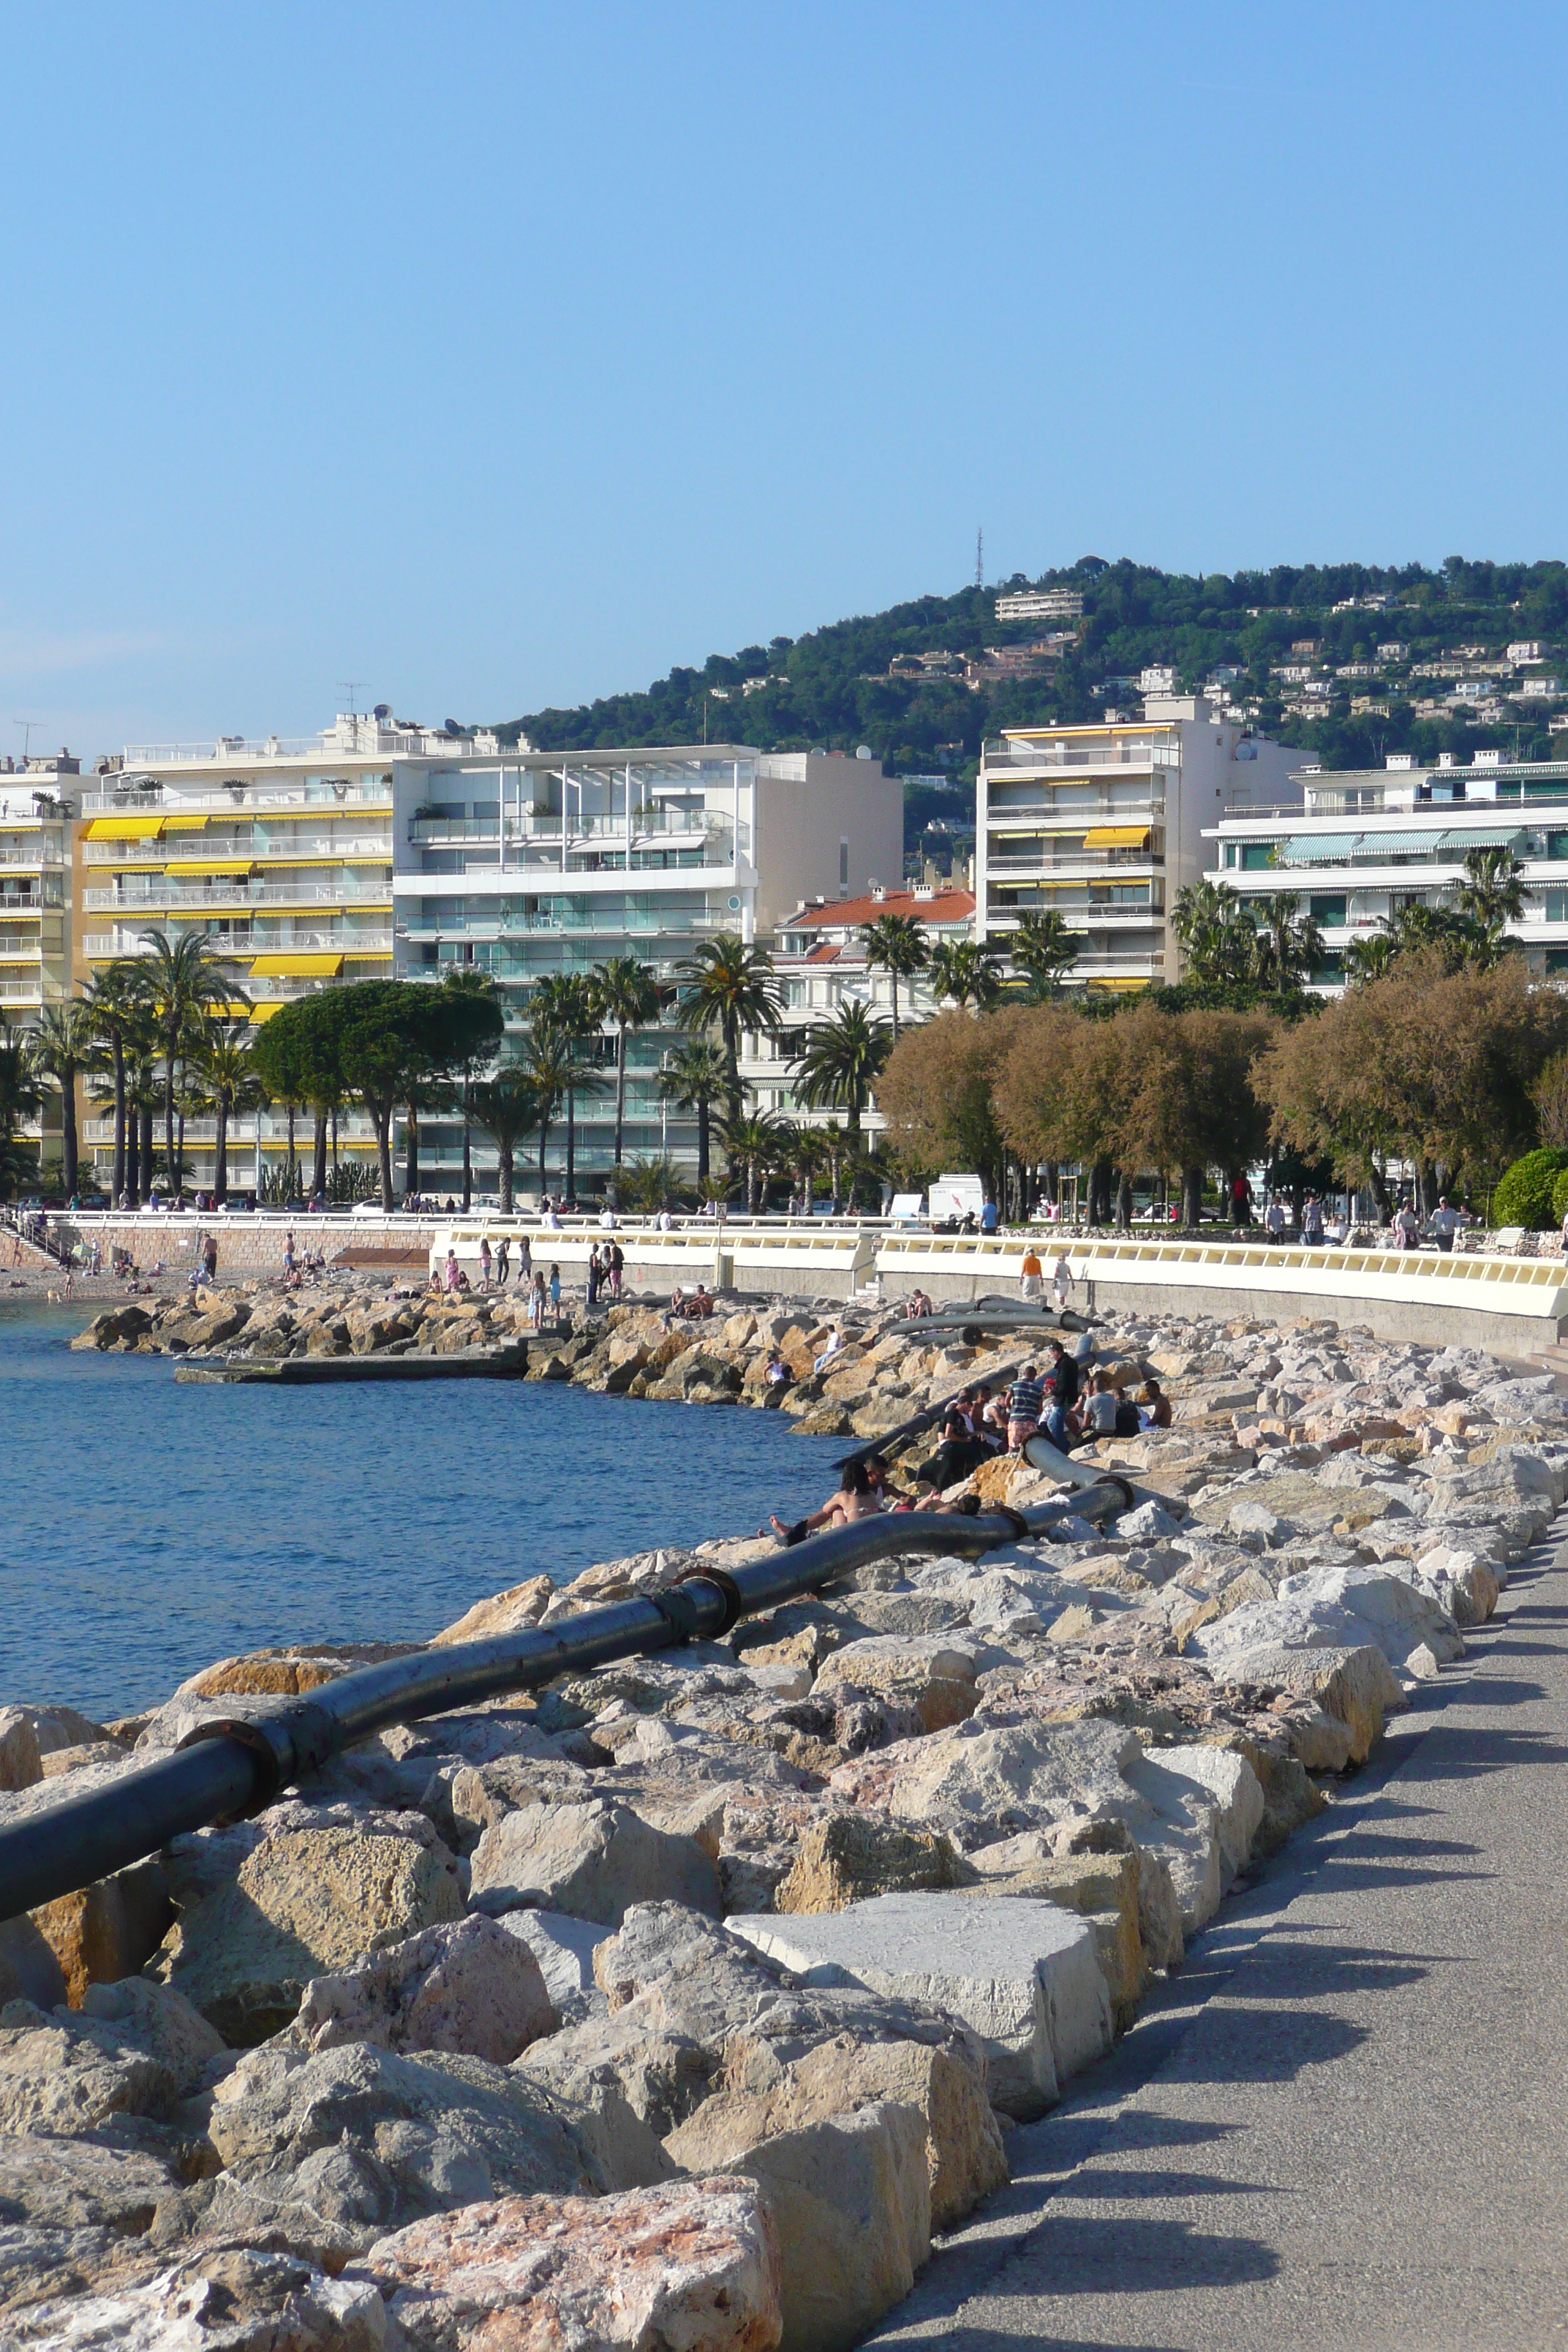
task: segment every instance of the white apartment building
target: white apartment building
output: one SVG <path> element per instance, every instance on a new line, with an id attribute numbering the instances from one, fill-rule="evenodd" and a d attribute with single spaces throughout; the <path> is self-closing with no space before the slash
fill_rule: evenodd
<path id="1" fill-rule="evenodd" d="M 68 898 L 70 814 L 80 763 L 63 750 L 60 754 L 0 761 L 0 1015 L 16 1027 L 30 1026 L 45 1007 L 68 993 Z M 18 1139 L 37 1149 L 43 1160 L 58 1159 L 62 1115 L 58 1097 L 49 1096 L 42 1111 L 21 1122 Z"/>
<path id="2" fill-rule="evenodd" d="M 545 975 L 584 971 L 613 955 L 634 955 L 667 984 L 700 939 L 724 930 L 763 943 L 804 900 L 845 901 L 902 870 L 902 784 L 870 759 L 818 753 L 765 754 L 747 746 L 719 744 L 556 753 L 471 754 L 422 778 L 418 802 L 397 801 L 395 894 L 399 971 L 435 978 L 454 962 L 486 969 L 508 992 L 510 1018 L 521 1020 L 527 989 Z M 691 1158 L 696 1122 L 660 1101 L 659 1066 L 676 1038 L 651 1029 L 628 1040 L 626 1155 Z M 613 1162 L 613 1097 L 608 1085 L 577 1102 L 579 1175 L 601 1175 Z M 456 1127 L 422 1123 L 421 1158 L 434 1187 L 447 1188 L 461 1145 Z"/>
<path id="3" fill-rule="evenodd" d="M 778 923 L 774 964 L 784 998 L 784 1033 L 776 1038 L 749 1038 L 742 1072 L 763 1110 L 826 1124 L 834 1113 L 802 1111 L 793 1092 L 789 1065 L 801 1047 L 804 1033 L 815 1024 L 831 1021 L 847 1003 L 861 1003 L 877 1018 L 890 1023 L 893 1012 L 893 983 L 887 971 L 868 966 L 865 947 L 865 929 L 885 916 L 900 916 L 918 922 L 929 947 L 973 936 L 974 893 L 944 882 L 926 882 L 906 888 L 877 887 L 854 898 L 805 901 Z M 898 1011 L 900 1026 L 931 1018 L 940 1008 L 921 974 L 898 981 Z M 864 1121 L 868 1133 L 879 1132 L 883 1122 L 874 1110 Z"/>
<path id="4" fill-rule="evenodd" d="M 1210 828 L 1210 878 L 1256 903 L 1284 892 L 1296 894 L 1322 930 L 1328 957 L 1314 983 L 1324 992 L 1339 992 L 1346 949 L 1353 940 L 1378 933 L 1405 903 L 1443 905 L 1464 879 L 1464 858 L 1473 848 L 1505 847 L 1524 865 L 1525 913 L 1515 929 L 1533 971 L 1568 971 L 1568 761 L 1507 764 L 1500 751 L 1480 751 L 1469 765 L 1454 764 L 1446 754 L 1436 767 L 1417 767 L 1407 754 L 1392 757 L 1382 770 L 1323 772 L 1310 767 L 1300 772 L 1305 804 L 1230 811 Z"/>
<path id="5" fill-rule="evenodd" d="M 977 781 L 976 928 L 1002 946 L 1024 910 L 1055 908 L 1082 943 L 1065 984 L 1126 990 L 1179 979 L 1179 954 L 1168 918 L 1178 890 L 1201 877 L 1207 861 L 1204 835 L 1227 810 L 1301 802 L 1301 784 L 1291 775 L 1301 756 L 1219 717 L 1204 697 L 1150 694 L 1142 720 L 1010 730 L 984 745 Z"/>

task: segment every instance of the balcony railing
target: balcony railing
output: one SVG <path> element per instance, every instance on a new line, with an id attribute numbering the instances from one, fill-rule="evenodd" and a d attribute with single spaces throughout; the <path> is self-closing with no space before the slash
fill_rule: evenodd
<path id="1" fill-rule="evenodd" d="M 1058 831 L 1068 832 L 1078 826 L 1099 826 L 1113 824 L 1162 824 L 1166 817 L 1166 804 L 1163 797 L 1139 801 L 1117 800 L 1102 793 L 1096 801 L 1065 803 L 1054 796 L 1026 804 L 1009 803 L 999 805 L 987 803 L 986 824 L 991 831 L 1049 824 Z"/>
<path id="2" fill-rule="evenodd" d="M 1074 770 L 1180 768 L 1180 751 L 1175 745 L 1136 748 L 1129 744 L 1052 744 L 1033 748 L 989 740 L 984 745 L 982 772 L 1016 774 L 1025 771 L 1070 772 Z"/>
<path id="3" fill-rule="evenodd" d="M 68 856 L 63 852 L 46 848 L 42 842 L 17 845 L 0 845 L 0 868 L 37 868 L 64 869 L 69 863 Z"/>
<path id="4" fill-rule="evenodd" d="M 110 889 L 87 889 L 82 893 L 84 908 L 97 912 L 111 912 L 128 921 L 165 912 L 173 916 L 197 915 L 209 910 L 262 910 L 269 908 L 384 906 L 389 900 L 379 892 L 367 893 L 331 885 L 272 886 L 242 886 L 197 891 L 183 887 L 176 881 L 164 889 L 149 887 L 133 897 Z"/>
<path id="5" fill-rule="evenodd" d="M 1079 877 L 1088 880 L 1103 878 L 1107 874 L 1130 875 L 1163 870 L 1163 853 L 1148 850 L 1110 850 L 1107 851 L 1080 851 L 1069 856 L 1024 856 L 987 855 L 986 870 L 989 875 L 1008 877 L 1056 875 L 1069 877 Z"/>
<path id="6" fill-rule="evenodd" d="M 80 805 L 84 815 L 112 813 L 170 814 L 216 812 L 241 814 L 255 811 L 281 811 L 329 817 L 337 811 L 358 811 L 368 806 L 390 811 L 393 799 L 391 785 L 350 780 L 343 797 L 307 796 L 303 790 L 268 789 L 246 782 L 242 793 L 221 789 L 205 792 L 180 792 L 169 796 L 157 785 L 140 790 L 133 786 L 82 793 Z M 330 767 L 330 759 L 320 763 Z"/>
<path id="7" fill-rule="evenodd" d="M 332 952 L 351 957 L 391 954 L 395 936 L 391 929 L 373 930 L 356 929 L 297 931 L 285 938 L 254 934 L 245 939 L 220 936 L 208 938 L 208 950 L 220 961 L 244 961 L 258 955 Z M 127 926 L 121 931 L 85 935 L 82 950 L 90 958 L 130 956 L 151 952 L 141 933 Z"/>
<path id="8" fill-rule="evenodd" d="M 207 839 L 176 834 L 163 840 L 115 843 L 89 841 L 83 845 L 85 864 L 129 868 L 140 865 L 165 866 L 175 861 L 192 864 L 245 857 L 254 861 L 283 861 L 328 857 L 350 862 L 360 859 L 391 863 L 394 852 L 390 833 L 348 836 L 341 833 L 317 835 L 296 835 L 285 841 Z"/>

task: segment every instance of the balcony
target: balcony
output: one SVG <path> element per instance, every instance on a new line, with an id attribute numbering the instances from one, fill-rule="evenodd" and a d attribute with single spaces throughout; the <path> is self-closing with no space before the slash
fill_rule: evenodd
<path id="1" fill-rule="evenodd" d="M 109 889 L 89 889 L 82 892 L 84 910 L 112 913 L 127 922 L 164 914 L 172 917 L 198 916 L 207 911 L 263 910 L 269 908 L 349 907 L 384 908 L 391 898 L 332 885 L 237 886 L 205 890 L 186 889 L 176 882 L 163 889 L 149 887 L 134 897 Z"/>
<path id="2" fill-rule="evenodd" d="M 282 840 L 206 838 L 177 832 L 163 839 L 121 843 L 87 841 L 82 847 L 85 865 L 121 868 L 216 866 L 232 860 L 298 862 L 321 860 L 352 862 L 358 858 L 391 864 L 394 852 L 390 832 L 369 835 L 295 835 Z"/>
<path id="3" fill-rule="evenodd" d="M 62 851 L 47 849 L 41 841 L 18 845 L 0 845 L 0 868 L 41 869 L 47 868 L 61 871 L 69 865 L 68 856 Z"/>
<path id="4" fill-rule="evenodd" d="M 287 936 L 252 933 L 247 936 L 218 935 L 208 938 L 207 946 L 216 961 L 242 963 L 258 955 L 333 952 L 350 957 L 391 955 L 395 939 L 393 930 L 326 929 L 295 932 Z M 94 960 L 150 953 L 140 933 L 126 935 L 124 931 L 86 935 L 82 942 L 84 954 Z"/>
<path id="5" fill-rule="evenodd" d="M 1136 747 L 1129 743 L 1053 743 L 1032 748 L 998 741 L 986 741 L 983 749 L 982 776 L 996 773 L 1014 775 L 1027 772 L 1052 772 L 1109 769 L 1142 770 L 1180 768 L 1180 748 L 1175 744 Z"/>
<path id="6" fill-rule="evenodd" d="M 371 808 L 390 812 L 394 797 L 390 784 L 350 781 L 342 798 L 306 794 L 303 789 L 268 789 L 246 783 L 241 793 L 218 788 L 209 792 L 182 792 L 167 797 L 160 785 L 82 793 L 81 814 L 222 813 L 232 817 L 258 811 L 277 811 L 326 817 Z M 328 759 L 319 761 L 323 767 L 331 764 Z"/>
<path id="7" fill-rule="evenodd" d="M 1163 824 L 1166 815 L 1166 804 L 1163 796 L 1139 801 L 1118 799 L 1101 793 L 1095 800 L 1065 803 L 1054 796 L 1026 804 L 1011 803 L 1001 805 L 987 804 L 985 823 L 989 831 L 1026 827 L 1035 830 L 1047 824 L 1062 832 L 1110 824 Z"/>

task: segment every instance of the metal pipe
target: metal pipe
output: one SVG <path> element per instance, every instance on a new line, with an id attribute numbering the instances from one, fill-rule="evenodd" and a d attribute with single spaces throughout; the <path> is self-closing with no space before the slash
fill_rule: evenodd
<path id="1" fill-rule="evenodd" d="M 354 1672 L 276 1707 L 205 1722 L 177 1748 L 78 1796 L 69 1795 L 0 1829 L 0 1921 L 12 1918 L 154 1853 L 176 1834 L 255 1813 L 329 1762 L 342 1748 L 393 1724 L 413 1721 L 697 1638 L 718 1638 L 743 1616 L 772 1609 L 877 1559 L 915 1552 L 973 1556 L 1045 1530 L 1069 1508 L 1065 1497 L 1051 1497 L 1026 1511 L 897 1513 L 855 1521 L 739 1569 L 690 1578 L 659 1594 L 595 1608 L 550 1628 L 530 1628 L 471 1643 L 429 1648 Z M 1124 1482 L 1100 1480 L 1098 1493 L 1071 1507 L 1095 1519 L 1114 1518 L 1133 1498 Z"/>

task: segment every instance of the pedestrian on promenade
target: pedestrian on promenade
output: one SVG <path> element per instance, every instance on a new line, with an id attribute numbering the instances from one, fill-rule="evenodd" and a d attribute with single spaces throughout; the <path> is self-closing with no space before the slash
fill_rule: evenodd
<path id="1" fill-rule="evenodd" d="M 291 1279 L 295 1274 L 296 1265 L 294 1236 L 291 1229 L 286 1232 L 283 1256 L 283 1273 L 286 1280 Z"/>
<path id="2" fill-rule="evenodd" d="M 208 1234 L 205 1238 L 202 1250 L 205 1279 L 209 1286 L 216 1283 L 218 1259 L 218 1245 L 216 1234 Z"/>
<path id="3" fill-rule="evenodd" d="M 492 1265 L 493 1262 L 491 1247 L 488 1235 L 481 1238 L 479 1256 L 480 1262 L 480 1288 L 488 1292 L 491 1286 Z"/>
<path id="4" fill-rule="evenodd" d="M 1265 1213 L 1264 1222 L 1267 1232 L 1270 1240 L 1277 1243 L 1282 1239 L 1287 1221 L 1285 1209 L 1279 1193 L 1275 1192 L 1271 1196 Z"/>
<path id="5" fill-rule="evenodd" d="M 1067 1307 L 1072 1279 L 1070 1263 L 1066 1249 L 1060 1249 L 1058 1255 L 1053 1271 L 1053 1289 L 1056 1306 L 1059 1313 Z"/>
<path id="6" fill-rule="evenodd" d="M 1391 1222 L 1391 1229 L 1399 1245 L 1406 1249 L 1414 1248 L 1419 1236 L 1419 1222 L 1412 1206 L 1405 1202 L 1395 1212 Z"/>
<path id="7" fill-rule="evenodd" d="M 1040 1300 L 1043 1295 L 1043 1269 L 1041 1261 L 1031 1241 L 1026 1246 L 1022 1262 L 1020 1275 L 1020 1294 L 1025 1300 L 1032 1302 Z"/>
<path id="8" fill-rule="evenodd" d="M 1454 1239 L 1461 1222 L 1458 1213 L 1450 1206 L 1446 1195 L 1441 1195 L 1431 1221 L 1431 1230 L 1439 1252 L 1451 1253 L 1454 1246 Z"/>
<path id="9" fill-rule="evenodd" d="M 1236 1176 L 1231 1187 L 1232 1223 L 1237 1230 L 1249 1227 L 1252 1222 L 1252 1195 L 1250 1183 L 1244 1171 Z"/>
<path id="10" fill-rule="evenodd" d="M 1306 1245 L 1315 1246 L 1321 1245 L 1324 1232 L 1322 1203 L 1314 1191 L 1309 1194 L 1304 1204 L 1302 1214 L 1301 1239 Z"/>
<path id="11" fill-rule="evenodd" d="M 1026 1439 L 1037 1433 L 1045 1406 L 1045 1384 L 1035 1363 L 1029 1361 L 1011 1385 L 1007 1398 L 1008 1414 L 1007 1441 L 1009 1450 L 1016 1452 L 1021 1449 Z"/>

